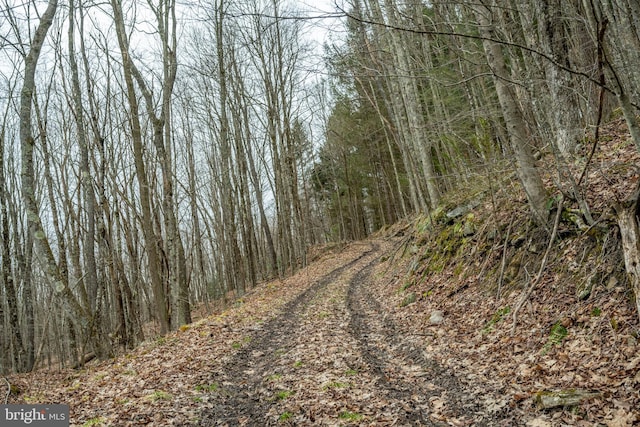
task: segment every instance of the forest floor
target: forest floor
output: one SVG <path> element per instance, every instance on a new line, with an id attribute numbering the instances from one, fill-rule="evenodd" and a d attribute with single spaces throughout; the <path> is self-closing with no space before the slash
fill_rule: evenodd
<path id="1" fill-rule="evenodd" d="M 557 241 L 544 262 L 549 233 L 532 230 L 524 201 L 515 199 L 507 184 L 458 216 L 434 212 L 432 217 L 417 217 L 395 225 L 364 241 L 318 248 L 309 265 L 289 278 L 263 283 L 226 308 L 114 359 L 89 363 L 81 370 L 44 370 L 7 377 L 18 392 L 8 396 L 9 403 L 68 403 L 73 426 L 191 425 L 196 426 L 338 425 L 379 426 L 596 426 L 619 427 L 640 425 L 640 327 L 625 273 L 611 204 L 628 196 L 631 168 L 616 166 L 622 157 L 631 165 L 640 162 L 636 150 L 627 144 L 619 121 L 608 128 L 589 177 L 592 183 L 587 199 L 600 225 L 579 231 L 569 205 L 559 225 Z M 585 394 L 579 403 L 544 408 L 544 398 L 559 392 Z M 470 201 L 465 198 L 448 206 L 454 208 Z M 614 151 L 617 163 L 606 166 Z"/>
<path id="2" fill-rule="evenodd" d="M 182 330 L 144 345 L 132 352 L 109 361 L 88 364 L 84 370 L 53 372 L 42 371 L 10 379 L 22 392 L 13 401 L 36 403 L 55 402 L 70 404 L 72 425 L 203 425 L 424 425 L 428 426 L 465 425 L 515 425 L 524 414 L 521 409 L 495 410 L 506 396 L 482 383 L 460 382 L 461 372 L 453 373 L 434 359 L 430 352 L 440 333 L 405 324 L 407 319 L 390 312 L 384 301 L 385 280 L 390 271 L 389 260 L 401 250 L 402 238 L 389 237 L 356 243 L 326 254 L 293 277 L 263 285 L 225 311 L 186 326 Z"/>

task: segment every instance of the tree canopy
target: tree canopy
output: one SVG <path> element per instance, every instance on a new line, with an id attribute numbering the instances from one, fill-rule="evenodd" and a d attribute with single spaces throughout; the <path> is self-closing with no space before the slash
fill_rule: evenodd
<path id="1" fill-rule="evenodd" d="M 446 204 L 484 190 L 497 191 L 516 178 L 520 201 L 529 208 L 532 225 L 551 234 L 552 210 L 571 205 L 587 229 L 597 223 L 588 195 L 590 159 L 598 145 L 600 124 L 617 114 L 625 119 L 634 145 L 640 149 L 637 115 L 640 104 L 640 7 L 633 1 L 430 1 L 350 0 L 328 15 L 341 18 L 341 33 L 325 44 L 322 70 L 304 35 L 322 16 L 311 19 L 292 2 L 282 0 L 180 4 L 170 0 L 92 2 L 88 0 L 31 1 L 7 2 L 0 12 L 1 95 L 0 148 L 0 372 L 30 370 L 45 363 L 77 364 L 92 354 L 103 357 L 190 322 L 193 307 L 239 297 L 263 279 L 288 275 L 306 264 L 307 250 L 318 243 L 361 239 L 411 214 L 431 214 Z M 635 218 L 636 200 L 620 206 Z M 541 178 L 542 169 L 555 171 L 551 181 Z M 638 226 L 631 220 L 620 224 L 626 229 Z"/>

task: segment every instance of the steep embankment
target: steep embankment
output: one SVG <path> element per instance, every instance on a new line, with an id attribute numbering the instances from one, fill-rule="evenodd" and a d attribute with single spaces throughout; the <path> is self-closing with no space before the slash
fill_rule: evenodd
<path id="1" fill-rule="evenodd" d="M 625 272 L 615 207 L 634 197 L 638 179 L 636 166 L 640 160 L 622 120 L 608 124 L 584 178 L 583 194 L 589 205 L 596 224 L 589 226 L 576 204 L 567 197 L 563 200 L 554 242 L 549 242 L 551 231 L 537 229 L 529 222 L 524 200 L 499 181 L 493 183 L 493 192 L 482 191 L 462 197 L 441 211 L 408 225 L 402 251 L 386 275 L 388 286 L 376 288 L 376 298 L 385 302 L 390 314 L 402 328 L 401 334 L 423 334 L 427 353 L 445 368 L 453 372 L 476 402 L 483 402 L 492 418 L 514 413 L 518 425 L 585 425 L 630 426 L 640 422 L 640 329 L 632 290 Z M 575 390 L 590 397 L 571 407 L 554 407 Z M 584 156 L 567 166 L 577 181 L 584 168 L 590 146 L 584 146 Z M 548 171 L 547 181 L 568 182 L 558 171 Z M 436 326 L 429 320 L 435 310 L 444 313 L 444 321 Z M 558 193 L 553 195 L 555 207 L 560 199 Z"/>

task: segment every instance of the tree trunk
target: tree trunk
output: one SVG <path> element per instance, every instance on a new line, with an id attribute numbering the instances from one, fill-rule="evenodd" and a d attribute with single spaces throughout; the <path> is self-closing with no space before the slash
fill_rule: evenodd
<path id="1" fill-rule="evenodd" d="M 5 136 L 6 114 L 0 132 L 0 200 L 1 240 L 2 246 L 0 252 L 2 261 L 0 266 L 1 278 L 0 290 L 6 299 L 7 308 L 6 313 L 8 317 L 10 334 L 7 334 L 7 343 L 4 345 L 4 328 L 0 340 L 0 349 L 3 353 L 0 368 L 0 372 L 5 371 L 5 364 L 10 361 L 4 359 L 5 354 L 12 356 L 12 365 L 20 372 L 27 372 L 31 370 L 26 356 L 26 344 L 20 324 L 18 300 L 14 278 L 16 277 L 12 263 L 10 230 L 9 225 L 9 195 L 6 187 L 7 181 L 4 168 L 5 162 Z M 0 326 L 4 326 L 5 320 L 4 299 L 0 296 Z M 12 341 L 13 347 L 13 352 L 6 351 L 11 345 Z"/>
<path id="2" fill-rule="evenodd" d="M 29 232 L 33 238 L 37 254 L 47 278 L 56 291 L 62 296 L 65 306 L 74 322 L 89 324 L 90 320 L 84 309 L 78 302 L 71 290 L 66 279 L 59 270 L 41 221 L 35 194 L 34 141 L 31 128 L 33 94 L 35 90 L 35 73 L 41 50 L 57 9 L 57 0 L 50 0 L 46 9 L 35 32 L 29 52 L 25 58 L 24 82 L 20 95 L 20 132 L 22 167 L 22 196 L 24 201 Z"/>
<path id="3" fill-rule="evenodd" d="M 97 330 L 101 329 L 98 308 L 98 285 L 97 268 L 95 254 L 95 211 L 96 201 L 89 162 L 89 153 L 88 140 L 85 130 L 84 114 L 78 67 L 76 60 L 74 40 L 75 40 L 75 0 L 69 0 L 69 23 L 68 36 L 69 60 L 71 71 L 73 105 L 80 155 L 80 180 L 84 197 L 86 228 L 84 234 L 83 248 L 84 274 L 83 280 L 87 295 L 89 310 Z M 99 356 L 105 352 L 103 338 L 98 333 L 92 343 L 93 349 Z"/>
<path id="4" fill-rule="evenodd" d="M 540 36 L 543 46 L 555 63 L 545 61 L 546 82 L 551 96 L 552 105 L 547 110 L 551 116 L 555 131 L 555 144 L 560 153 L 564 156 L 570 156 L 574 153 L 577 143 L 580 138 L 580 122 L 575 105 L 579 105 L 574 94 L 573 83 L 570 75 L 565 71 L 560 69 L 556 64 L 560 64 L 568 68 L 570 65 L 567 35 L 563 23 L 564 15 L 561 2 L 557 0 L 541 0 L 537 5 L 541 29 Z"/>
<path id="5" fill-rule="evenodd" d="M 129 110 L 134 156 L 134 160 L 142 213 L 141 222 L 146 245 L 148 272 L 154 294 L 155 310 L 160 329 L 160 334 L 166 334 L 171 328 L 169 314 L 166 303 L 167 295 L 161 275 L 161 268 L 160 255 L 158 251 L 158 245 L 159 239 L 154 229 L 153 218 L 151 207 L 151 199 L 150 188 L 146 172 L 141 126 L 139 116 L 139 107 L 132 74 L 133 65 L 130 57 L 126 30 L 120 2 L 116 0 L 111 0 L 117 36 L 122 58 L 124 75 L 130 111 Z"/>
<path id="6" fill-rule="evenodd" d="M 635 298 L 637 313 L 640 320 L 640 231 L 638 211 L 638 202 L 637 199 L 631 208 L 619 208 L 617 214 L 618 225 L 620 230 L 625 267 L 627 273 L 630 279 Z"/>
<path id="7" fill-rule="evenodd" d="M 237 204 L 233 195 L 235 189 L 232 184 L 231 174 L 234 169 L 232 151 L 230 121 L 228 113 L 229 105 L 229 79 L 227 71 L 228 61 L 224 44 L 224 8 L 227 4 L 221 0 L 215 4 L 216 16 L 216 52 L 218 63 L 218 74 L 220 90 L 220 128 L 219 137 L 221 164 L 220 172 L 222 188 L 222 221 L 227 251 L 225 270 L 227 282 L 234 285 L 234 289 L 238 297 L 245 293 L 246 273 L 241 264 L 241 254 L 238 242 Z"/>
<path id="8" fill-rule="evenodd" d="M 535 164 L 533 153 L 526 130 L 526 124 L 516 98 L 515 90 L 508 84 L 509 77 L 501 46 L 493 40 L 492 23 L 490 19 L 491 11 L 488 7 L 474 6 L 474 11 L 479 24 L 487 60 L 493 72 L 494 82 L 501 107 L 509 138 L 516 159 L 518 176 L 523 186 L 534 220 L 541 225 L 546 224 L 548 217 L 548 211 L 546 207 L 547 199 L 547 194 Z"/>

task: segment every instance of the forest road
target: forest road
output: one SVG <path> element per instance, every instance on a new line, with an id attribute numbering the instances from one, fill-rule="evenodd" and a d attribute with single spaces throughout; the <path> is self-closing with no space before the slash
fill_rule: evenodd
<path id="1" fill-rule="evenodd" d="M 372 425 L 427 426 L 460 425 L 480 425 L 470 421 L 476 409 L 473 402 L 465 401 L 464 393 L 455 377 L 430 360 L 424 349 L 424 337 L 404 336 L 370 291 L 375 267 L 390 250 L 388 241 L 363 243 L 357 255 L 318 277 L 308 277 L 310 286 L 269 321 L 258 325 L 245 337 L 243 346 L 218 369 L 212 373 L 214 382 L 219 386 L 210 408 L 200 416 L 200 426 L 341 425 Z"/>

